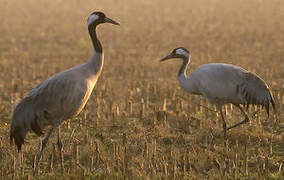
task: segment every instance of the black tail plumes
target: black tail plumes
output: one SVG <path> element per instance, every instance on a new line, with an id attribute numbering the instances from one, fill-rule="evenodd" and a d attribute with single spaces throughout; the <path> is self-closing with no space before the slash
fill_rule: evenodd
<path id="1" fill-rule="evenodd" d="M 17 146 L 18 150 L 19 151 L 20 151 L 23 144 L 24 144 L 24 140 L 26 135 L 28 131 L 32 130 L 36 134 L 39 136 L 43 134 L 41 129 L 37 122 L 37 118 L 34 109 L 35 111 L 34 106 L 30 98 L 25 98 L 18 104 L 17 104 L 13 112 L 11 128 L 10 133 L 10 140 L 12 144 L 13 140 Z"/>
<path id="2" fill-rule="evenodd" d="M 276 107 L 272 92 L 265 82 L 259 77 L 256 75 L 252 73 L 246 73 L 244 77 L 245 82 L 237 86 L 236 89 L 237 94 L 239 94 L 243 97 L 245 106 L 249 107 L 249 105 L 260 105 L 265 108 L 266 111 L 269 118 L 269 111 L 270 103 L 271 103 L 275 113 L 276 111 Z"/>
<path id="3" fill-rule="evenodd" d="M 272 109 L 273 107 L 274 112 L 276 112 L 276 108 L 275 101 L 272 94 L 270 90 L 268 88 L 269 92 L 270 98 L 266 104 L 265 107 L 268 117 L 269 115 L 269 105 L 271 102 L 272 105 Z"/>
<path id="4" fill-rule="evenodd" d="M 21 130 L 20 128 L 16 128 L 12 131 L 11 129 L 10 136 L 10 142 L 13 143 L 13 140 L 17 146 L 18 151 L 21 151 L 22 144 L 24 144 L 24 137 L 26 137 L 22 135 Z"/>

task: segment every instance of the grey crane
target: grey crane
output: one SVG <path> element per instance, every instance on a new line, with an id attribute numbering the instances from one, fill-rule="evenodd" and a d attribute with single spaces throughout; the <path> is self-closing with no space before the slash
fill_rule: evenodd
<path id="1" fill-rule="evenodd" d="M 97 37 L 96 28 L 99 24 L 108 23 L 119 25 L 117 22 L 105 16 L 104 12 L 93 12 L 89 17 L 87 21 L 88 30 L 94 47 L 94 53 L 88 62 L 53 75 L 49 78 L 41 83 L 35 88 L 24 98 L 17 104 L 13 111 L 10 133 L 10 139 L 12 143 L 14 141 L 17 146 L 18 151 L 21 151 L 21 148 L 24 143 L 25 136 L 29 131 L 33 131 L 38 136 L 43 135 L 42 129 L 47 126 L 51 126 L 51 128 L 46 135 L 42 143 L 41 149 L 38 153 L 36 167 L 37 167 L 43 151 L 52 132 L 65 120 L 79 114 L 86 104 L 100 75 L 102 71 L 104 59 L 103 49 L 101 44 Z M 60 135 L 58 135 L 58 139 L 60 142 Z"/>
<path id="2" fill-rule="evenodd" d="M 203 96 L 216 106 L 221 115 L 223 123 L 224 136 L 226 139 L 226 131 L 236 127 L 249 121 L 249 117 L 240 105 L 244 105 L 248 106 L 251 104 L 264 106 L 269 117 L 269 107 L 271 103 L 275 112 L 275 102 L 272 93 L 266 83 L 257 75 L 238 66 L 230 64 L 216 63 L 204 64 L 199 67 L 189 76 L 186 75 L 187 68 L 190 63 L 190 58 L 191 56 L 189 51 L 183 47 L 177 47 L 170 54 L 160 60 L 163 61 L 174 58 L 182 59 L 183 61 L 178 73 L 178 78 L 180 86 L 189 93 Z M 226 122 L 222 110 L 222 105 L 226 104 L 231 103 L 239 109 L 245 118 L 244 120 L 227 128 Z"/>

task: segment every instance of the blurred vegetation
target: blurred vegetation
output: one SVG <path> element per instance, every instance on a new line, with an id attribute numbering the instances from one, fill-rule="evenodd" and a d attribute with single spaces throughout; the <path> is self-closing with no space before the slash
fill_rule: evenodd
<path id="1" fill-rule="evenodd" d="M 225 0 L 207 0 L 149 1 L 109 0 L 99 1 L 53 0 L 55 1 L 33 0 L 20 1 L 12 0 L 0 0 L 0 158 L 0 171 L 1 179 L 21 178 L 26 179 L 32 177 L 33 161 L 39 146 L 39 138 L 32 134 L 28 135 L 23 150 L 23 164 L 19 166 L 18 155 L 14 145 L 9 144 L 9 132 L 13 105 L 39 83 L 55 73 L 87 61 L 92 54 L 92 46 L 86 26 L 86 21 L 89 14 L 95 10 L 103 11 L 109 17 L 121 23 L 120 27 L 103 25 L 98 28 L 98 35 L 103 45 L 105 54 L 105 68 L 87 105 L 79 116 L 65 122 L 61 127 L 63 143 L 63 152 L 58 152 L 55 133 L 51 138 L 41 160 L 39 178 L 60 179 L 74 179 L 78 178 L 95 179 L 282 179 L 284 175 L 284 117 L 283 113 L 284 97 L 284 7 L 284 1 L 280 0 Z M 277 100 L 278 112 L 268 119 L 263 109 L 252 107 L 248 110 L 251 119 L 250 123 L 229 131 L 228 140 L 224 142 L 221 121 L 213 106 L 201 97 L 187 94 L 179 86 L 176 77 L 180 63 L 176 61 L 161 64 L 159 60 L 177 46 L 183 46 L 191 50 L 192 58 L 189 73 L 202 64 L 213 62 L 233 63 L 258 74 L 269 84 Z M 228 125 L 242 120 L 240 112 L 229 105 L 225 109 Z M 61 153 L 65 159 L 62 164 L 58 158 Z"/>

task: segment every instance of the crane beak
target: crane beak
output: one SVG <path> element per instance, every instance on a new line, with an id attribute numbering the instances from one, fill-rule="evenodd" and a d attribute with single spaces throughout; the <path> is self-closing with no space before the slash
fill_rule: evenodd
<path id="1" fill-rule="evenodd" d="M 104 20 L 106 24 L 107 23 L 110 23 L 116 25 L 121 25 L 119 23 L 107 17 L 106 16 Z"/>
<path id="2" fill-rule="evenodd" d="M 176 55 L 171 53 L 171 54 L 168 55 L 161 59 L 160 62 L 170 59 L 174 58 L 178 58 L 177 57 Z"/>

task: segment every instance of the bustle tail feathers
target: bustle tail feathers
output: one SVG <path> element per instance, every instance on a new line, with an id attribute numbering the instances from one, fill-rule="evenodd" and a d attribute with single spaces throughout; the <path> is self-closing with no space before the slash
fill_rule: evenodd
<path id="1" fill-rule="evenodd" d="M 268 87 L 267 88 L 266 86 L 264 91 L 260 89 L 255 91 L 250 91 L 252 90 L 248 88 L 250 87 L 240 87 L 239 91 L 240 90 L 243 97 L 245 101 L 244 105 L 247 106 L 248 109 L 249 105 L 260 105 L 265 108 L 266 111 L 269 118 L 269 110 L 270 104 L 271 102 L 274 112 L 276 112 L 276 108 L 274 99 L 272 93 Z"/>
<path id="2" fill-rule="evenodd" d="M 266 109 L 266 111 L 269 117 L 269 104 L 270 102 L 274 111 L 275 114 L 276 112 L 276 107 L 274 98 L 272 93 L 270 89 L 268 88 L 270 99 L 265 107 Z"/>
<path id="3" fill-rule="evenodd" d="M 39 136 L 43 134 L 42 130 L 38 124 L 36 115 L 34 105 L 32 101 L 33 100 L 28 97 L 22 99 L 16 106 L 13 112 L 10 133 L 10 140 L 12 144 L 13 140 L 17 146 L 18 150 L 19 151 L 20 151 L 23 144 L 24 144 L 24 140 L 27 133 L 28 132 L 32 130 L 33 132 Z"/>

